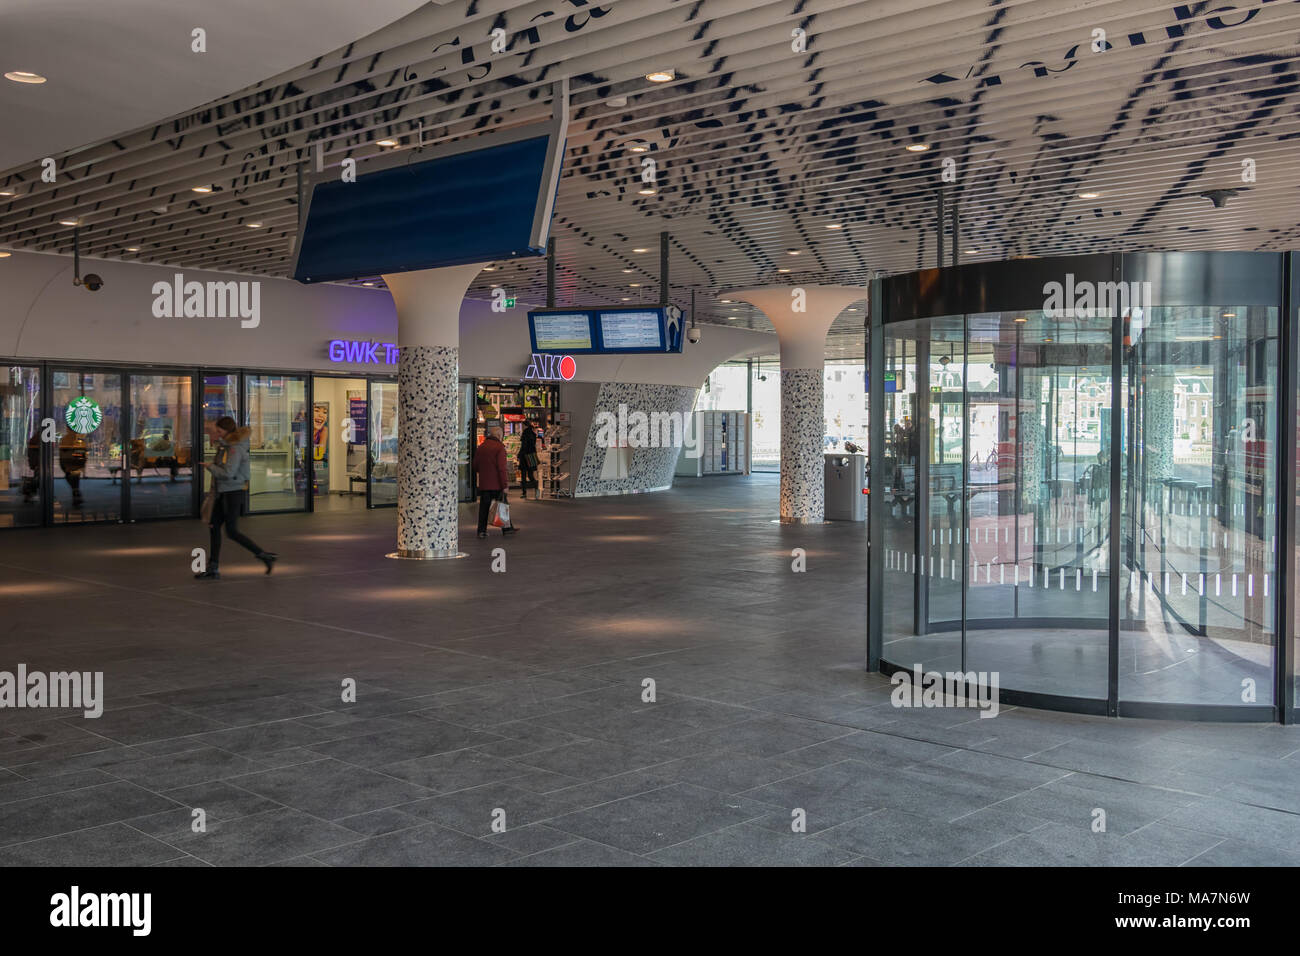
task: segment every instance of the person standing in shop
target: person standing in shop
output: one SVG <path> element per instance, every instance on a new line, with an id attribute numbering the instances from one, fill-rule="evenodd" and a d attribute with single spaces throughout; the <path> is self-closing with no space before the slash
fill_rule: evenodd
<path id="1" fill-rule="evenodd" d="M 250 477 L 249 428 L 240 428 L 231 416 L 223 416 L 214 423 L 213 435 L 217 449 L 211 463 L 202 463 L 212 478 L 211 496 L 213 501 L 209 520 L 210 546 L 206 570 L 194 575 L 199 579 L 215 579 L 220 577 L 219 566 L 221 543 L 221 530 L 224 524 L 226 536 L 254 554 L 266 567 L 266 574 L 270 574 L 278 555 L 264 550 L 238 530 L 238 519 L 242 513 L 245 490 Z"/>
<path id="2" fill-rule="evenodd" d="M 475 451 L 473 465 L 479 490 L 479 509 L 477 531 L 479 538 L 487 538 L 487 524 L 492 501 L 505 501 L 508 484 L 508 470 L 507 453 L 502 440 L 501 426 L 489 426 L 485 439 Z M 504 535 L 512 534 L 516 530 L 511 526 L 502 529 Z"/>
<path id="3" fill-rule="evenodd" d="M 539 463 L 537 452 L 537 434 L 534 430 L 531 422 L 526 422 L 521 437 L 518 461 L 521 473 L 521 493 L 523 498 L 527 500 L 527 491 L 530 486 L 537 489 L 536 497 L 540 499 L 540 489 L 537 479 L 537 470 Z"/>

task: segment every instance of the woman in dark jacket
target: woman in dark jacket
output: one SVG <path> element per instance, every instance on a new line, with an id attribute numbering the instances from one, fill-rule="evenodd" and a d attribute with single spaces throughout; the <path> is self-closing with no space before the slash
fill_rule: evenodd
<path id="1" fill-rule="evenodd" d="M 526 422 L 521 438 L 518 461 L 521 472 L 521 492 L 523 498 L 527 499 L 527 491 L 529 487 L 538 489 L 536 497 L 540 499 L 540 490 L 537 480 L 538 457 L 536 453 L 537 449 L 537 436 L 531 422 Z"/>
<path id="2" fill-rule="evenodd" d="M 208 579 L 219 578 L 219 562 L 221 546 L 221 530 L 224 524 L 227 537 L 244 547 L 265 564 L 267 574 L 271 573 L 276 554 L 263 549 L 239 531 L 238 520 L 242 511 L 245 489 L 250 476 L 249 428 L 239 428 L 233 418 L 225 416 L 215 422 L 216 449 L 212 462 L 204 464 L 211 476 L 214 501 L 209 521 L 210 533 L 210 546 L 206 570 L 196 574 L 195 578 Z"/>

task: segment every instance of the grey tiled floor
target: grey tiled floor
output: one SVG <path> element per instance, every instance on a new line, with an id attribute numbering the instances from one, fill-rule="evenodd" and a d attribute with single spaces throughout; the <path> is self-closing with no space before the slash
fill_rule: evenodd
<path id="1" fill-rule="evenodd" d="M 776 526 L 775 478 L 689 480 L 670 493 L 576 502 L 517 502 L 518 537 L 477 541 L 465 512 L 460 562 L 391 562 L 393 511 L 249 518 L 251 535 L 284 555 L 271 578 L 232 547 L 221 583 L 192 581 L 190 548 L 206 543 L 197 522 L 66 528 L 0 535 L 0 668 L 104 670 L 108 704 L 98 721 L 57 711 L 0 710 L 0 864 L 283 865 L 1013 865 L 1072 864 L 1251 865 L 1300 863 L 1300 730 L 1276 726 L 1117 721 L 1008 708 L 991 721 L 968 711 L 893 710 L 886 681 L 863 672 L 865 540 L 861 525 Z M 791 548 L 807 550 L 807 573 L 790 573 Z M 491 573 L 491 549 L 505 545 L 508 571 Z M 1106 833 L 1091 832 L 1095 809 L 1106 810 Z M 357 684 L 356 703 L 341 700 L 345 679 Z M 655 681 L 655 702 L 643 702 L 645 680 Z M 203 809 L 206 829 L 195 833 L 193 809 Z"/>

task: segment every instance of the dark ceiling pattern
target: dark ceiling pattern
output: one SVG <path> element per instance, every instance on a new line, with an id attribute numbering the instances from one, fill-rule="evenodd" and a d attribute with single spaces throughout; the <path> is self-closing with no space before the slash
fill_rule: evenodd
<path id="1" fill-rule="evenodd" d="M 84 255 L 276 276 L 288 274 L 297 219 L 298 172 L 382 153 L 379 140 L 429 145 L 546 115 L 555 79 L 570 78 L 571 125 L 555 220 L 560 301 L 633 302 L 658 296 L 658 233 L 672 234 L 674 299 L 685 305 L 696 288 L 702 321 L 770 328 L 749 306 L 725 301 L 727 289 L 770 283 L 864 284 L 873 275 L 935 264 L 937 192 L 961 211 L 956 253 L 961 261 L 1108 249 L 1280 249 L 1296 244 L 1297 57 L 1300 53 L 1300 6 L 1290 0 L 1197 3 L 958 0 L 680 0 L 457 0 L 421 10 L 328 56 L 170 121 L 57 156 L 55 183 L 42 182 L 40 157 L 1 176 L 0 242 L 14 248 L 70 253 L 72 231 L 59 221 L 80 219 Z M 542 260 L 505 262 L 482 274 L 470 294 L 485 297 L 497 283 L 526 300 L 541 301 L 546 281 Z M 827 354 L 860 354 L 861 308 L 837 321 Z M 646 80 L 656 69 L 675 72 L 669 83 Z M 653 161 L 653 191 L 642 175 Z"/>

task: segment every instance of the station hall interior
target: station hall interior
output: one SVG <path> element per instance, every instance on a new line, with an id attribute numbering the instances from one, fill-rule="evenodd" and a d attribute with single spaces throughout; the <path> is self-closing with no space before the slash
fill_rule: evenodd
<path id="1" fill-rule="evenodd" d="M 1300 250 L 1293 140 L 1300 128 L 1300 7 L 1272 0 L 1209 4 L 956 0 L 492 0 L 249 3 L 46 0 L 0 14 L 0 866 L 1292 866 L 1300 864 L 1300 734 L 1294 725 L 1300 642 Z M 102 713 L 33 698 L 20 673 L 98 676 Z"/>

